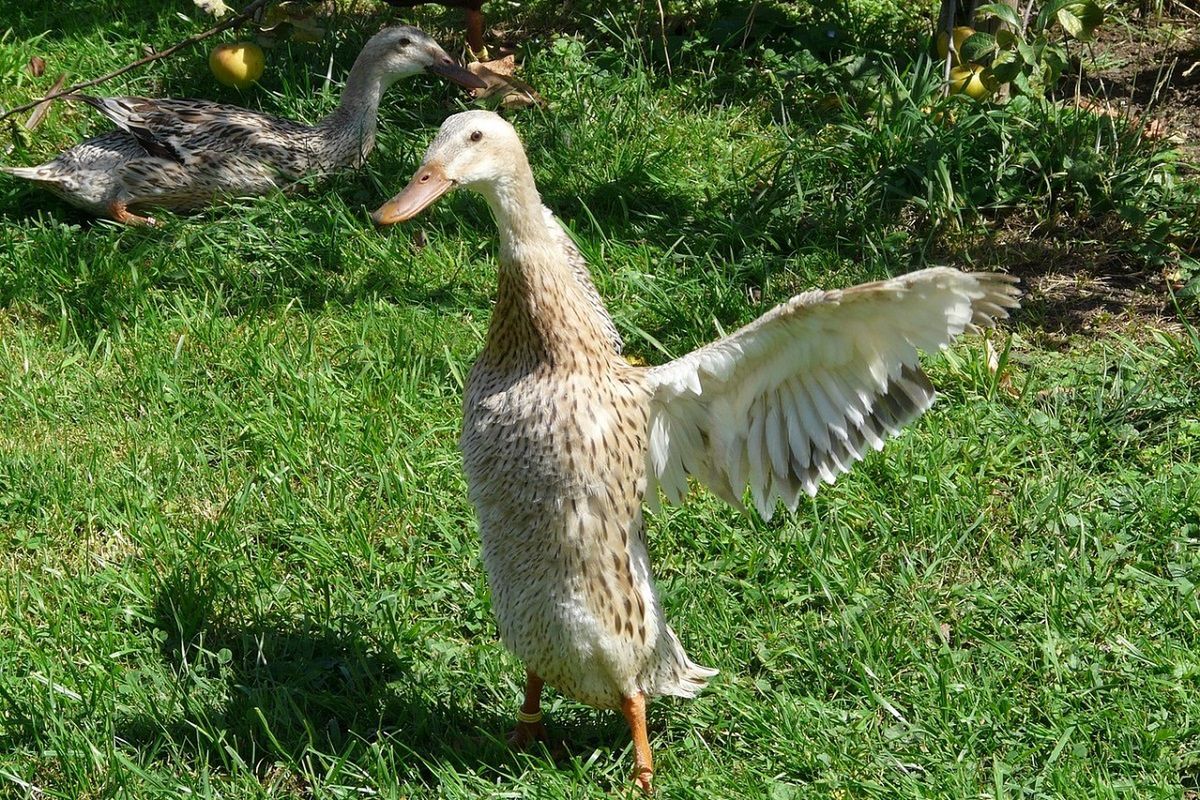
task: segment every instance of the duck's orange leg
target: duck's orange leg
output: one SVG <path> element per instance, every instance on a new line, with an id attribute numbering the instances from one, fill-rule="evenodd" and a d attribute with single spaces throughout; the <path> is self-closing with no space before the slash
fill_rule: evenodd
<path id="1" fill-rule="evenodd" d="M 652 792 L 653 761 L 648 736 L 646 718 L 646 699 L 643 693 L 639 692 L 622 700 L 622 711 L 631 729 L 635 760 L 633 778 L 640 789 L 647 793 Z"/>
<path id="2" fill-rule="evenodd" d="M 466 35 L 468 45 L 472 53 L 478 60 L 488 60 L 488 53 L 483 40 L 483 20 L 481 10 L 482 0 L 470 0 L 466 5 L 467 30 Z"/>
<path id="3" fill-rule="evenodd" d="M 518 749 L 525 749 L 536 741 L 547 742 L 547 735 L 543 724 L 540 705 L 544 681 L 531 670 L 527 670 L 527 676 L 524 701 L 518 713 L 518 721 L 515 729 L 509 734 L 508 741 L 511 746 Z"/>
<path id="4" fill-rule="evenodd" d="M 157 220 L 152 217 L 138 215 L 131 212 L 128 209 L 126 201 L 120 200 L 112 200 L 107 204 L 107 209 L 112 219 L 123 224 L 134 226 L 144 225 L 149 226 L 157 226 Z"/>

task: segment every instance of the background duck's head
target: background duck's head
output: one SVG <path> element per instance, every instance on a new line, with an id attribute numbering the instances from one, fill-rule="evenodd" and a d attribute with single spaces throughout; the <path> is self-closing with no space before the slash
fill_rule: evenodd
<path id="1" fill-rule="evenodd" d="M 420 29 L 409 26 L 399 26 L 385 29 L 374 35 L 365 45 L 359 57 L 360 62 L 368 64 L 390 84 L 399 78 L 427 72 L 452 81 L 468 88 L 485 88 L 487 84 L 461 66 L 431 37 Z"/>
<path id="2" fill-rule="evenodd" d="M 451 116 L 444 121 L 437 135 L 428 148 L 421 166 L 406 187 L 398 194 L 374 212 L 373 217 L 377 224 L 386 225 L 411 219 L 452 189 L 467 188 L 480 192 L 489 198 L 526 178 L 530 172 L 522 144 L 513 126 L 492 111 L 472 110 Z"/>

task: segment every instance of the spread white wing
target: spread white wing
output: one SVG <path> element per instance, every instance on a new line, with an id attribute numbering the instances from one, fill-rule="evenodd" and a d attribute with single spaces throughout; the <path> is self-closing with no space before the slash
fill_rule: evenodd
<path id="1" fill-rule="evenodd" d="M 757 510 L 769 520 L 779 500 L 795 511 L 801 489 L 812 497 L 822 482 L 829 483 L 863 457 L 869 447 L 879 451 L 887 437 L 932 406 L 935 392 L 919 365 L 917 350 L 936 351 L 965 331 L 989 326 L 1018 306 L 1015 279 L 1005 275 L 934 268 L 843 290 L 808 292 L 795 297 L 731 335 L 648 372 L 647 379 L 652 394 L 648 456 L 649 500 L 656 502 L 655 479 L 670 502 L 679 502 L 687 494 L 689 475 L 738 508 L 748 484 Z"/>

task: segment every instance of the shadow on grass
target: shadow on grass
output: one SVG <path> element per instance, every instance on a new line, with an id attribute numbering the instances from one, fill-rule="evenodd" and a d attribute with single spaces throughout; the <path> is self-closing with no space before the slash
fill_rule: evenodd
<path id="1" fill-rule="evenodd" d="M 0 0 L 0 19 L 5 19 L 5 27 L 12 29 L 18 39 L 26 40 L 46 33 L 49 41 L 53 41 L 92 34 L 98 30 L 111 28 L 115 20 L 133 19 L 146 29 L 153 29 L 175 14 L 174 10 L 150 0 L 143 0 L 144 8 L 132 10 L 132 4 L 123 0 L 63 0 L 53 3 L 31 3 L 24 0 Z"/>
<path id="2" fill-rule="evenodd" d="M 160 213 L 164 228 L 123 228 L 91 217 L 51 197 L 37 197 L 46 205 L 31 208 L 17 201 L 17 213 L 0 209 L 0 220 L 13 220 L 8 237 L 0 235 L 0 251 L 7 244 L 14 253 L 30 253 L 0 268 L 0 278 L 12 271 L 0 284 L 0 307 L 16 307 L 66 326 L 83 341 L 91 341 L 107 329 L 144 315 L 148 308 L 178 297 L 193 303 L 219 304 L 220 313 L 252 317 L 272 314 L 291 304 L 311 312 L 368 301 L 457 312 L 466 307 L 487 308 L 491 297 L 472 288 L 466 274 L 436 283 L 417 270 L 409 234 L 388 236 L 346 219 L 367 218 L 367 205 L 331 213 L 310 204 L 288 203 L 282 224 L 277 201 L 253 199 L 238 207 L 220 205 L 191 216 Z M 355 236 L 378 236 L 377 256 L 365 259 L 344 241 Z"/>
<path id="3" fill-rule="evenodd" d="M 635 168 L 608 180 L 593 184 L 580 193 L 553 199 L 561 210 L 560 215 L 581 224 L 594 217 L 606 238 L 628 243 L 643 241 L 665 251 L 681 244 L 707 252 L 717 252 L 735 261 L 748 247 L 744 234 L 753 230 L 746 216 L 745 196 L 727 193 L 704 202 L 675 191 L 640 168 Z"/>
<path id="4" fill-rule="evenodd" d="M 166 633 L 159 652 L 180 686 L 175 713 L 154 713 L 116 721 L 115 736 L 148 754 L 163 751 L 231 769 L 252 764 L 256 770 L 279 760 L 296 767 L 316 755 L 333 754 L 337 758 L 361 758 L 364 749 L 379 744 L 395 751 L 395 757 L 428 780 L 432 764 L 448 762 L 462 768 L 497 767 L 514 758 L 502 740 L 512 721 L 484 711 L 478 702 L 468 712 L 448 699 L 445 685 L 425 685 L 411 657 L 398 653 L 401 642 L 373 642 L 351 621 L 238 625 L 220 620 L 216 610 L 222 590 L 206 586 L 195 574 L 176 571 L 166 577 L 155 600 L 155 628 Z M 192 691 L 189 686 L 195 673 L 222 676 L 225 691 Z"/>

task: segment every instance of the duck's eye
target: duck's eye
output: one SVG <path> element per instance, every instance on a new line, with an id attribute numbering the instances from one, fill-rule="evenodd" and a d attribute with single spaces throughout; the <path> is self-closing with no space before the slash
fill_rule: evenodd
<path id="1" fill-rule="evenodd" d="M 470 136 L 470 141 L 475 142 L 479 142 L 483 137 L 483 133 L 477 130 L 472 132 Z"/>
<path id="2" fill-rule="evenodd" d="M 399 40 L 399 45 L 402 47 L 407 47 L 411 45 L 411 41 L 408 37 L 404 37 Z"/>

